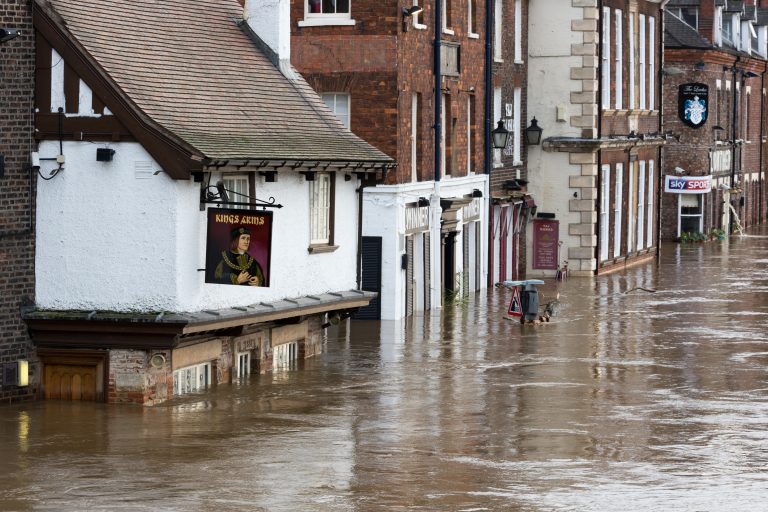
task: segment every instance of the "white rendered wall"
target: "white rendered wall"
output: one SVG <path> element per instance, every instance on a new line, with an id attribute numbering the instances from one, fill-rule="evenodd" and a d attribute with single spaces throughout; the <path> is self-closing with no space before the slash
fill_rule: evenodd
<path id="1" fill-rule="evenodd" d="M 160 167 L 138 143 L 117 143 L 109 146 L 116 151 L 112 163 L 95 162 L 97 144 L 85 142 L 64 142 L 65 170 L 50 181 L 38 180 L 36 276 L 36 304 L 43 309 L 92 309 L 122 311 L 195 311 L 247 305 L 292 297 L 356 288 L 357 217 L 356 180 L 347 182 L 337 175 L 335 241 L 339 249 L 333 253 L 309 254 L 309 186 L 299 174 L 281 173 L 277 183 L 266 184 L 257 179 L 257 196 L 274 198 L 285 207 L 274 212 L 270 288 L 204 284 L 205 251 L 207 215 L 199 210 L 200 183 L 172 180 L 164 173 L 153 175 Z M 58 142 L 48 141 L 40 144 L 40 157 L 49 158 L 58 154 Z M 46 177 L 56 163 L 44 161 L 41 171 Z M 147 165 L 136 171 L 136 162 Z"/>
<path id="2" fill-rule="evenodd" d="M 529 15 L 528 46 L 529 51 L 528 68 L 527 110 L 529 117 L 536 117 L 539 125 L 544 129 L 544 137 L 570 136 L 581 137 L 581 129 L 570 125 L 570 116 L 581 116 L 581 105 L 571 105 L 571 92 L 582 92 L 582 80 L 571 80 L 572 69 L 582 68 L 584 56 L 572 54 L 572 45 L 583 45 L 583 33 L 571 30 L 573 20 L 579 20 L 583 17 L 584 7 L 572 7 L 570 1 L 558 0 L 536 1 L 528 2 Z M 565 121 L 557 121 L 557 106 L 565 106 Z"/>
<path id="3" fill-rule="evenodd" d="M 405 271 L 401 267 L 401 259 L 405 251 L 405 205 L 418 201 L 419 197 L 430 198 L 431 268 L 431 304 L 433 309 L 440 308 L 442 299 L 440 256 L 440 198 L 463 197 L 477 188 L 483 192 L 480 227 L 487 233 L 488 209 L 488 178 L 484 175 L 472 175 L 467 177 L 447 179 L 437 183 L 430 181 L 397 185 L 382 185 L 364 189 L 363 222 L 363 236 L 382 236 L 382 246 L 381 319 L 399 319 L 405 316 Z M 481 252 L 481 287 L 485 289 L 487 280 L 487 236 L 482 236 L 483 246 Z M 461 220 L 457 228 L 460 232 L 456 239 L 457 250 L 455 263 L 457 271 L 462 270 L 461 231 L 464 225 Z M 417 287 L 423 286 L 423 282 L 417 282 Z"/>
<path id="4" fill-rule="evenodd" d="M 244 18 L 252 30 L 268 45 L 273 49 L 281 61 L 290 62 L 290 0 L 245 0 L 244 9 Z"/>

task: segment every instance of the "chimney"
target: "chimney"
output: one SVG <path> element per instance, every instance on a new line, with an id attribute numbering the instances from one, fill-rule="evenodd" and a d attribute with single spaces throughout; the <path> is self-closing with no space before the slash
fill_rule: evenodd
<path id="1" fill-rule="evenodd" d="M 287 76 L 294 74 L 290 65 L 290 0 L 244 0 L 244 18 L 253 33 L 272 51 L 273 55 L 266 52 L 275 65 Z"/>

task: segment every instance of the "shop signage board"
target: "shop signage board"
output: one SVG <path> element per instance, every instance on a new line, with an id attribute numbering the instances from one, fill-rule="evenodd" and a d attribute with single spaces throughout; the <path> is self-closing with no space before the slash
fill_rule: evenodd
<path id="1" fill-rule="evenodd" d="M 405 229 L 407 234 L 425 231 L 429 230 L 429 207 L 423 207 L 413 206 L 405 208 Z"/>
<path id="2" fill-rule="evenodd" d="M 706 123 L 708 116 L 709 96 L 709 88 L 707 84 L 699 83 L 687 83 L 679 85 L 678 98 L 678 114 L 683 123 L 694 129 L 699 128 Z"/>
<path id="3" fill-rule="evenodd" d="M 233 285 L 269 287 L 270 273 L 272 230 L 272 211 L 216 208 L 208 210 L 205 281 L 207 283 Z"/>
<path id="4" fill-rule="evenodd" d="M 669 193 L 684 194 L 704 194 L 711 192 L 712 180 L 712 176 L 679 176 L 667 175 L 665 178 L 665 192 Z"/>
<path id="5" fill-rule="evenodd" d="M 559 221 L 550 219 L 535 219 L 533 222 L 533 256 L 532 269 L 542 269 L 557 270 L 558 266 L 559 232 Z"/>

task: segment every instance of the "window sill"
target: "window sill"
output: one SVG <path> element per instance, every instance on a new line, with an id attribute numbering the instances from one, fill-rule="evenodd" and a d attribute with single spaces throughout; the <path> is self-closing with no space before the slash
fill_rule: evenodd
<path id="1" fill-rule="evenodd" d="M 318 245 L 310 245 L 308 248 L 308 252 L 311 254 L 328 253 L 336 251 L 340 247 L 336 245 L 328 245 L 320 244 Z"/>
<path id="2" fill-rule="evenodd" d="M 345 18 L 308 18 L 310 19 L 299 20 L 296 24 L 300 27 L 329 26 L 354 26 L 357 22 L 353 19 Z"/>
<path id="3" fill-rule="evenodd" d="M 425 30 L 429 27 L 427 25 L 423 24 L 416 23 L 412 25 L 414 26 L 413 27 L 418 30 Z"/>
<path id="4" fill-rule="evenodd" d="M 479 34 L 470 32 L 468 35 L 468 38 L 473 39 L 479 39 Z"/>
<path id="5" fill-rule="evenodd" d="M 495 57 L 494 58 L 494 62 L 497 63 L 502 63 L 504 62 L 503 58 Z"/>
<path id="6" fill-rule="evenodd" d="M 512 62 L 517 65 L 524 65 L 525 63 L 524 61 L 519 59 L 516 59 Z"/>
<path id="7" fill-rule="evenodd" d="M 442 31 L 444 34 L 451 35 L 455 35 L 455 34 L 454 30 L 447 28 L 443 28 Z"/>

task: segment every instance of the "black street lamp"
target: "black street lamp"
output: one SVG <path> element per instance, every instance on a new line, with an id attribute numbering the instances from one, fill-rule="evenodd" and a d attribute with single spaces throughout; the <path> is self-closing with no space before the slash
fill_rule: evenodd
<path id="1" fill-rule="evenodd" d="M 528 145 L 540 145 L 543 129 L 537 125 L 537 119 L 534 117 L 531 121 L 531 125 L 524 130 L 526 138 Z"/>
<path id="2" fill-rule="evenodd" d="M 0 43 L 4 43 L 18 36 L 22 33 L 20 31 L 15 29 L 1 28 L 0 31 Z"/>
<path id="3" fill-rule="evenodd" d="M 504 126 L 503 120 L 499 120 L 496 128 L 491 132 L 492 136 L 492 142 L 494 149 L 502 149 L 506 147 L 510 133 Z"/>

